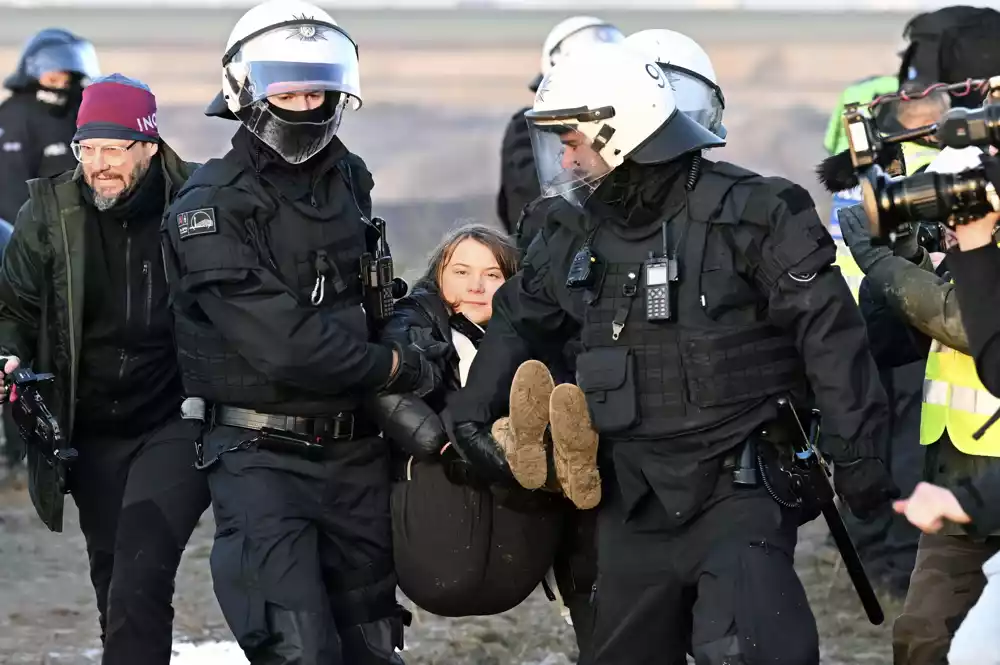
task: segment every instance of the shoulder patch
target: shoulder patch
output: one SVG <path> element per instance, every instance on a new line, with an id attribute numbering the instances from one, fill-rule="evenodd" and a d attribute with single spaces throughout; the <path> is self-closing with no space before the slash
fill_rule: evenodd
<path id="1" fill-rule="evenodd" d="M 181 240 L 194 236 L 218 232 L 214 208 L 201 208 L 194 210 L 177 214 L 177 220 L 179 235 Z"/>
<path id="2" fill-rule="evenodd" d="M 793 185 L 781 191 L 778 196 L 786 205 L 790 213 L 794 215 L 804 211 L 815 207 L 814 203 L 809 193 L 804 188 L 794 183 Z"/>

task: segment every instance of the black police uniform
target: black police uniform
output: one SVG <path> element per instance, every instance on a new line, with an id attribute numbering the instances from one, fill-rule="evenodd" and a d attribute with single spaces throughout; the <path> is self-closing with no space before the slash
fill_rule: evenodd
<path id="1" fill-rule="evenodd" d="M 502 140 L 501 153 L 501 183 L 497 198 L 497 215 L 509 234 L 518 234 L 520 246 L 520 236 L 518 224 L 525 207 L 541 195 L 530 136 L 529 126 L 523 114 L 531 108 L 525 108 L 520 110 L 510 118 Z M 530 238 L 526 237 L 522 249 L 530 243 Z"/>
<path id="2" fill-rule="evenodd" d="M 777 417 L 776 397 L 787 394 L 804 406 L 809 384 L 824 412 L 827 451 L 836 461 L 857 463 L 843 475 L 843 490 L 853 508 L 885 500 L 884 471 L 870 453 L 886 421 L 886 399 L 868 349 L 863 321 L 834 262 L 835 248 L 804 189 L 780 178 L 766 178 L 725 163 L 702 162 L 700 178 L 694 183 L 697 158 L 641 167 L 626 160 L 588 201 L 591 223 L 581 228 L 579 215 L 552 207 L 527 255 L 522 271 L 504 284 L 494 297 L 494 314 L 465 389 L 451 403 L 458 447 L 472 448 L 460 433 L 471 422 L 480 428 L 506 411 L 505 387 L 522 361 L 557 342 L 581 333 L 584 350 L 577 358 L 576 375 L 601 435 L 600 466 L 606 486 L 599 515 L 596 614 L 592 664 L 684 663 L 689 648 L 700 665 L 782 662 L 806 665 L 819 662 L 817 628 L 792 562 L 799 516 L 782 508 L 760 487 L 735 487 L 730 473 L 724 473 L 743 443 Z M 668 322 L 647 320 L 642 265 L 651 254 L 662 257 L 665 236 L 668 256 L 676 256 L 678 281 L 671 283 L 673 318 Z M 567 276 L 574 258 L 587 243 L 598 259 L 589 287 L 567 288 Z M 616 209 L 601 201 L 627 201 Z"/>
<path id="3" fill-rule="evenodd" d="M 389 505 L 390 481 L 386 446 L 374 425 L 359 410 L 363 394 L 386 385 L 392 364 L 391 349 L 370 343 L 358 262 L 365 250 L 373 180 L 364 163 L 336 138 L 305 164 L 293 167 L 241 126 L 226 157 L 208 162 L 188 182 L 164 218 L 164 246 L 175 305 L 178 351 L 186 394 L 207 400 L 210 414 L 203 445 L 217 526 L 211 564 L 217 598 L 230 627 L 251 662 L 370 665 L 402 662 L 393 647 L 401 647 L 404 611 L 396 604 Z"/>

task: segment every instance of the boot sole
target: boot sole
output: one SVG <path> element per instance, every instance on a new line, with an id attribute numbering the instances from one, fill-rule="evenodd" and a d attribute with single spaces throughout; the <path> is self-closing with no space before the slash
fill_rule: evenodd
<path id="1" fill-rule="evenodd" d="M 597 466 L 597 457 L 599 437 L 593 427 L 584 393 L 577 386 L 570 384 L 561 384 L 554 389 L 550 398 L 550 420 L 554 462 L 557 477 L 564 493 L 579 509 L 588 510 L 597 506 L 601 499 L 601 480 Z"/>
<path id="2" fill-rule="evenodd" d="M 544 363 L 534 360 L 528 360 L 519 367 L 513 379 L 510 394 L 510 426 L 514 441 L 514 445 L 508 456 L 508 463 L 519 484 L 528 489 L 539 489 L 545 484 L 547 475 L 547 460 L 544 437 L 549 421 L 549 401 L 555 387 L 553 379 Z"/>

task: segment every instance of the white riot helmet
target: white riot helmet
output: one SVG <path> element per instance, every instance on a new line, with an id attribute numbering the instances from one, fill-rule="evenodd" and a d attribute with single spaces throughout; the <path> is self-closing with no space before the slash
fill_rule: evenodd
<path id="1" fill-rule="evenodd" d="M 543 46 L 540 65 L 540 73 L 532 82 L 530 88 L 535 91 L 543 78 L 557 61 L 582 47 L 600 43 L 619 43 L 624 41 L 625 36 L 618 28 L 599 18 L 588 16 L 574 16 L 559 22 L 547 35 Z"/>
<path id="2" fill-rule="evenodd" d="M 710 58 L 701 46 L 688 36 L 667 29 L 652 29 L 634 33 L 625 40 L 626 44 L 642 51 L 646 56 L 654 59 L 666 73 L 669 82 L 674 92 L 678 108 L 697 122 L 722 138 L 728 133 L 722 123 L 725 100 Z"/>
<path id="3" fill-rule="evenodd" d="M 643 165 L 668 162 L 688 153 L 725 145 L 724 141 L 678 110 L 665 74 L 653 60 L 622 44 L 600 44 L 558 61 L 544 78 L 537 92 L 533 108 L 526 113 L 542 195 L 546 197 L 561 196 L 580 209 L 607 175 L 628 159 Z"/>
<path id="4" fill-rule="evenodd" d="M 343 111 L 349 102 L 355 110 L 362 105 L 357 44 L 323 9 L 302 0 L 270 0 L 247 11 L 231 32 L 223 58 L 222 96 L 229 111 L 263 142 L 292 164 L 302 163 L 326 147 L 338 130 Z M 296 112 L 283 110 L 269 102 L 269 97 L 305 92 L 325 92 L 325 100 L 318 109 Z"/>

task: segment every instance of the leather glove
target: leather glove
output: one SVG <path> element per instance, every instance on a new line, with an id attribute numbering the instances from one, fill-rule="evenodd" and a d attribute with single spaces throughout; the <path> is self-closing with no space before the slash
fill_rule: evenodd
<path id="1" fill-rule="evenodd" d="M 847 505 L 853 515 L 862 520 L 867 519 L 880 507 L 901 495 L 899 488 L 893 482 L 880 459 L 872 457 L 863 457 L 847 463 L 834 463 L 834 487 L 837 493 Z"/>
<path id="2" fill-rule="evenodd" d="M 840 227 L 845 243 L 850 250 L 859 268 L 867 274 L 875 264 L 883 259 L 893 255 L 892 250 L 886 246 L 873 244 L 868 220 L 861 204 L 843 208 L 837 212 Z"/>
<path id="3" fill-rule="evenodd" d="M 443 385 L 443 374 L 439 362 L 451 351 L 451 346 L 445 342 L 413 344 L 405 347 L 395 343 L 391 346 L 398 356 L 398 363 L 396 369 L 390 376 L 387 382 L 380 392 L 392 394 L 413 393 L 420 397 L 424 397 L 433 392 Z"/>
<path id="4" fill-rule="evenodd" d="M 513 481 L 513 476 L 508 463 L 502 450 L 491 434 L 488 425 L 472 422 L 455 423 L 452 429 L 452 442 L 462 456 L 468 460 L 477 474 L 492 483 L 509 484 Z"/>

